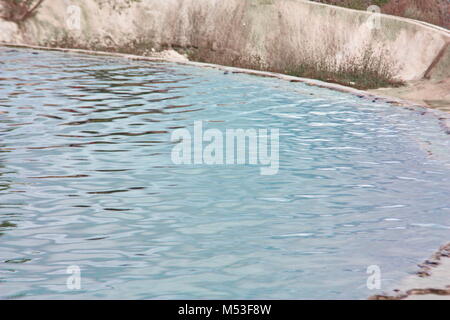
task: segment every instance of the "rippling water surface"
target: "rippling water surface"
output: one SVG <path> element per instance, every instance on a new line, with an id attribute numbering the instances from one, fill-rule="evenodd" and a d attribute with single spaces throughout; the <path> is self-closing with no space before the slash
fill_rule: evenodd
<path id="1" fill-rule="evenodd" d="M 367 267 L 375 264 L 382 269 L 382 290 L 391 287 L 450 237 L 450 140 L 436 115 L 421 109 L 410 110 L 302 84 L 171 64 L 142 62 L 69 54 L 0 48 L 0 298 L 7 298 L 305 298 L 363 298 L 376 292 L 366 289 Z M 173 145 L 170 141 L 171 132 L 178 127 L 191 130 L 195 120 L 203 120 L 206 128 L 280 128 L 280 168 L 277 175 L 263 176 L 255 165 L 173 165 L 170 156 Z M 81 290 L 68 290 L 66 268 L 73 265 L 81 267 Z"/>

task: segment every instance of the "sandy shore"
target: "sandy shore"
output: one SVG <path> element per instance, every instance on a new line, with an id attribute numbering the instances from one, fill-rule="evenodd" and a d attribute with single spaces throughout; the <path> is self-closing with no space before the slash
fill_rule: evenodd
<path id="1" fill-rule="evenodd" d="M 379 94 L 391 96 L 415 102 L 428 107 L 450 113 L 450 78 L 444 78 L 446 79 L 434 80 L 424 80 L 408 82 L 406 85 L 398 88 L 385 88 L 370 90 L 368 91 L 375 94 Z"/>
<path id="2" fill-rule="evenodd" d="M 429 259 L 419 266 L 420 268 L 416 274 L 408 277 L 401 282 L 398 288 L 388 293 L 381 295 L 376 295 L 368 298 L 372 300 L 450 300 L 450 243 L 444 246 Z"/>

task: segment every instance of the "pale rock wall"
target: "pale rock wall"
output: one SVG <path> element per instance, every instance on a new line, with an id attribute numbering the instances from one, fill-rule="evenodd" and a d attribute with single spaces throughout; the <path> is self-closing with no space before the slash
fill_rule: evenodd
<path id="1" fill-rule="evenodd" d="M 401 80 L 414 80 L 421 79 L 445 44 L 450 41 L 450 33 L 446 30 L 401 18 L 382 15 L 376 21 L 369 13 L 304 1 L 294 0 L 142 0 L 120 10 L 115 10 L 105 0 L 101 7 L 98 0 L 46 0 L 35 17 L 27 21 L 20 32 L 8 23 L 2 22 L 0 40 L 11 42 L 21 42 L 37 45 L 71 46 L 95 49 L 113 48 L 125 50 L 146 48 L 159 50 L 170 47 L 190 53 L 194 59 L 206 62 L 284 72 L 306 63 L 337 70 L 349 66 L 367 63 L 380 63 L 379 67 L 394 70 L 397 78 Z M 81 12 L 81 30 L 70 28 L 70 5 L 80 6 Z M 439 70 L 440 76 L 449 77 L 449 70 Z M 437 63 L 435 68 L 441 68 L 448 63 Z M 123 0 L 109 0 L 109 3 L 119 3 Z M 372 60 L 366 61 L 369 52 Z"/>
<path id="2" fill-rule="evenodd" d="M 6 21 L 0 19 L 0 41 L 3 42 L 11 43 L 22 42 L 23 38 L 19 29 L 18 25 L 12 22 Z"/>

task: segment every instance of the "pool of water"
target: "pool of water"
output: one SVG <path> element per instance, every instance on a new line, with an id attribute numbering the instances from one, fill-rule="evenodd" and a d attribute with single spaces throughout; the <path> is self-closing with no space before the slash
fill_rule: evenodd
<path id="1" fill-rule="evenodd" d="M 374 265 L 381 270 L 381 290 L 391 288 L 450 237 L 450 136 L 443 129 L 438 115 L 419 108 L 408 109 L 304 84 L 167 63 L 136 62 L 74 54 L 0 48 L 0 298 L 27 298 L 218 299 L 285 299 L 364 298 L 379 291 L 367 288 L 367 267 Z M 192 129 L 196 120 L 208 128 L 224 131 L 231 128 L 254 129 L 279 128 L 279 172 L 274 175 L 261 175 L 258 165 L 176 165 L 171 159 L 171 133 L 180 128 Z M 80 267 L 81 289 L 66 286 L 71 266 Z"/>

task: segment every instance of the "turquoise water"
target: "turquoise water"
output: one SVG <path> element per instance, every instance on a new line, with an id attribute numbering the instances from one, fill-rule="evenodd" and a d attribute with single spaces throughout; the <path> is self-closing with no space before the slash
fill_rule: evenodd
<path id="1" fill-rule="evenodd" d="M 407 109 L 303 84 L 165 63 L 133 62 L 112 58 L 0 48 L 0 297 L 5 299 L 104 298 L 140 299 L 207 298 L 339 299 L 364 298 L 379 291 L 366 288 L 367 266 L 376 265 L 381 268 L 382 290 L 391 288 L 450 237 L 450 137 L 443 128 L 439 116 L 424 109 Z M 229 128 L 279 128 L 280 166 L 278 174 L 264 177 L 256 165 L 175 165 L 171 160 L 171 132 L 179 127 L 191 130 L 196 120 L 203 120 L 204 126 L 224 131 Z M 71 290 L 66 285 L 68 267 L 74 265 L 81 268 L 81 290 Z"/>

